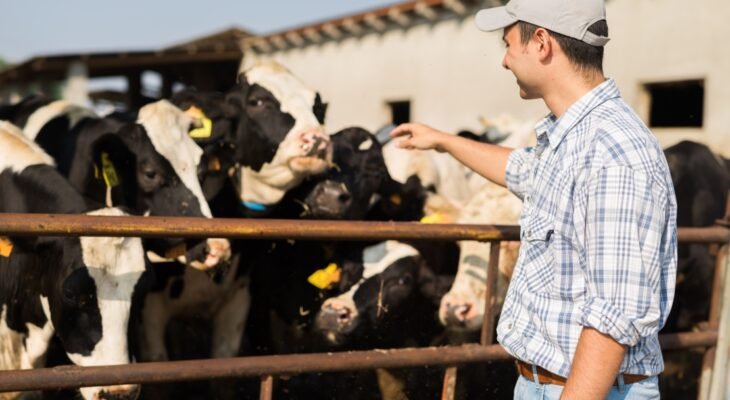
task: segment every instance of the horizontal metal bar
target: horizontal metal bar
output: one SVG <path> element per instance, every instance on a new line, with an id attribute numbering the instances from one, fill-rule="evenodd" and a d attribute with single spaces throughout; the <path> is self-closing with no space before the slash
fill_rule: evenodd
<path id="1" fill-rule="evenodd" d="M 67 366 L 43 369 L 6 371 L 0 372 L 0 392 L 109 385 L 127 383 L 149 383 L 257 376 L 266 375 L 293 375 L 309 372 L 326 372 L 364 370 L 378 368 L 418 367 L 480 362 L 511 358 L 500 345 L 485 346 L 473 345 L 454 347 L 362 351 L 354 352 L 246 357 L 219 359 L 142 363 L 112 366 L 87 367 Z"/>
<path id="2" fill-rule="evenodd" d="M 663 334 L 659 336 L 660 344 L 663 351 L 670 351 L 696 347 L 708 347 L 713 346 L 717 343 L 718 337 L 718 330 L 709 330 L 702 332 L 687 332 L 671 334 Z"/>
<path id="3" fill-rule="evenodd" d="M 513 226 L 438 224 L 425 224 L 414 222 L 386 222 L 258 219 L 215 219 L 180 217 L 151 217 L 129 216 L 122 217 L 104 216 L 45 214 L 0 214 L 0 235 L 13 236 L 126 236 L 153 237 L 221 237 L 247 239 L 376 240 L 481 240 L 519 240 L 519 227 Z"/>
<path id="4" fill-rule="evenodd" d="M 67 366 L 43 369 L 0 371 L 0 392 L 111 385 L 130 383 L 150 383 L 274 375 L 293 375 L 310 372 L 329 372 L 362 370 L 378 368 L 393 368 L 435 366 L 452 366 L 462 364 L 511 359 L 509 355 L 500 345 L 483 346 L 472 344 L 455 347 L 436 347 L 413 349 L 400 349 L 314 354 L 300 354 L 273 356 L 241 357 L 236 358 L 144 363 L 110 366 L 88 367 Z M 660 342 L 663 350 L 676 350 L 680 348 L 715 345 L 717 341 L 717 331 L 707 331 L 660 335 Z"/>
<path id="5" fill-rule="evenodd" d="M 122 217 L 54 214 L 9 214 L 0 214 L 0 235 L 13 236 L 127 236 L 150 237 L 220 237 L 248 239 L 347 240 L 477 240 L 482 241 L 519 240 L 519 226 L 455 224 L 425 224 L 414 222 L 378 222 L 356 221 L 301 220 L 201 218 L 179 217 L 151 217 L 129 216 Z M 714 226 L 702 228 L 678 228 L 679 241 L 691 243 L 730 243 L 730 229 Z"/>

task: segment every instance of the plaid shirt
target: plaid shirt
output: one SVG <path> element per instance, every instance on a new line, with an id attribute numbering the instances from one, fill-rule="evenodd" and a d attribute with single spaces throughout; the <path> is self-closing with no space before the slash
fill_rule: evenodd
<path id="1" fill-rule="evenodd" d="M 499 343 L 515 357 L 563 376 L 568 376 L 582 327 L 591 327 L 629 347 L 620 369 L 621 373 L 658 375 L 664 367 L 657 334 L 665 322 L 673 301 L 677 258 L 676 201 L 671 178 L 663 151 L 650 131 L 622 99 L 614 82 L 608 79 L 572 105 L 560 119 L 551 114 L 536 126 L 537 146 L 513 151 L 509 158 L 506 173 L 507 187 L 525 202 L 520 220 L 522 244 L 517 264 L 505 300 L 497 330 Z"/>

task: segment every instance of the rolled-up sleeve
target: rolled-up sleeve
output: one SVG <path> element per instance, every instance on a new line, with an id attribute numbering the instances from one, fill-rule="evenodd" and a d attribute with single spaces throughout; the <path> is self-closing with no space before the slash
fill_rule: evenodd
<path id="1" fill-rule="evenodd" d="M 646 174 L 623 166 L 604 167 L 593 175 L 577 194 L 584 217 L 584 241 L 586 292 L 586 300 L 583 305 L 580 320 L 581 325 L 593 328 L 611 337 L 619 343 L 629 346 L 635 346 L 641 338 L 657 333 L 663 323 L 662 316 L 666 314 L 667 300 L 663 294 L 662 269 L 662 248 L 667 219 L 666 209 L 667 193 Z"/>
<path id="2" fill-rule="evenodd" d="M 530 173 L 534 157 L 534 147 L 528 147 L 526 148 L 516 149 L 512 151 L 508 159 L 505 174 L 507 188 L 519 198 L 523 199 L 525 195 L 530 191 L 531 187 Z"/>

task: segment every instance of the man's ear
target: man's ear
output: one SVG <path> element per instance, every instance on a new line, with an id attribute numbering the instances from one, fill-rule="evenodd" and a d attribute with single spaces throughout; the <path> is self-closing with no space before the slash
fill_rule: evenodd
<path id="1" fill-rule="evenodd" d="M 537 28 L 533 35 L 532 41 L 540 61 L 544 61 L 548 59 L 552 56 L 553 47 L 553 38 L 547 30 L 543 28 Z"/>

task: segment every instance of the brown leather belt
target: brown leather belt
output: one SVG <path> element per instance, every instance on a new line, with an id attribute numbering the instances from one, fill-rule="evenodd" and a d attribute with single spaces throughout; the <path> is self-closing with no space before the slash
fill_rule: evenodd
<path id="1" fill-rule="evenodd" d="M 567 379 L 544 369 L 538 366 L 536 367 L 538 382 L 541 384 L 550 384 L 564 386 Z M 533 370 L 532 365 L 519 360 L 516 361 L 518 373 L 530 381 L 534 381 Z M 623 374 L 624 384 L 630 384 L 638 382 L 648 378 L 646 375 Z M 613 385 L 617 385 L 616 381 Z"/>

